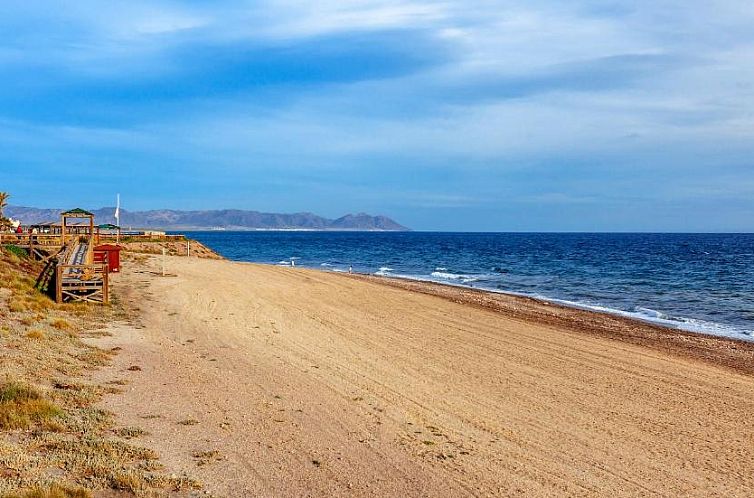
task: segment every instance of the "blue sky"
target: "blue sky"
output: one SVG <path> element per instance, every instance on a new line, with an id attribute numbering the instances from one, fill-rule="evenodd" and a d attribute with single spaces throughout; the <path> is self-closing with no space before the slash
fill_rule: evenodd
<path id="1" fill-rule="evenodd" d="M 53 207 L 112 205 L 119 191 L 126 209 L 176 208 L 183 209 L 239 208 L 283 212 L 310 211 L 333 217 L 357 211 L 386 214 L 415 229 L 460 230 L 627 231 L 754 231 L 754 3 L 742 1 L 432 1 L 183 1 L 73 2 L 4 0 L 0 20 L 0 189 L 11 191 L 13 204 Z"/>

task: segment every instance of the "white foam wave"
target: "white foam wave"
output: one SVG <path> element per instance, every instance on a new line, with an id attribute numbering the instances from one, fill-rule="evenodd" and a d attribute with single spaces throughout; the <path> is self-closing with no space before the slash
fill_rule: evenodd
<path id="1" fill-rule="evenodd" d="M 374 273 L 375 275 L 382 276 L 395 276 L 391 273 L 394 271 L 392 268 L 386 267 L 380 267 L 378 271 Z"/>
<path id="2" fill-rule="evenodd" d="M 700 333 L 749 341 L 754 341 L 754 331 L 704 320 L 682 317 L 674 317 L 650 308 L 637 307 L 632 311 L 622 310 L 599 305 L 581 303 L 581 302 L 550 298 L 540 295 L 531 295 L 509 292 L 501 292 L 508 294 L 521 295 L 570 307 L 620 316 L 664 326 L 670 328 L 691 332 Z"/>
<path id="3" fill-rule="evenodd" d="M 644 307 L 637 307 L 632 311 L 622 310 L 599 305 L 553 298 L 540 294 L 510 291 L 480 286 L 480 290 L 496 293 L 526 297 L 574 308 L 620 316 L 685 331 L 719 336 L 754 342 L 754 331 L 698 319 L 678 317 L 673 317 L 659 311 Z M 462 277 L 469 277 L 469 275 L 452 274 L 441 272 L 433 272 L 430 276 L 422 275 L 388 273 L 382 276 L 412 280 L 439 283 L 459 287 L 469 287 Z"/>
<path id="4" fill-rule="evenodd" d="M 484 275 L 478 275 L 456 274 L 438 271 L 434 271 L 429 275 L 437 279 L 448 280 L 457 280 L 466 283 L 475 282 L 480 280 L 480 278 L 484 278 Z"/>

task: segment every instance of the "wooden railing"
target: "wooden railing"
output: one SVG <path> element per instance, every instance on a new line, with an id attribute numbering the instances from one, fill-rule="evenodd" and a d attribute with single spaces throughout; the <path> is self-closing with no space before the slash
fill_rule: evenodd
<path id="1" fill-rule="evenodd" d="M 5 244 L 10 244 L 25 248 L 36 247 L 44 248 L 51 247 L 62 247 L 62 238 L 60 234 L 46 234 L 40 233 L 34 234 L 24 233 L 20 234 L 12 233 L 0 233 L 0 245 Z M 94 240 L 97 244 L 106 242 L 110 243 L 118 241 L 126 243 L 129 242 L 151 242 L 178 241 L 185 240 L 185 236 L 180 234 L 167 234 L 163 235 L 155 234 L 122 234 L 118 236 L 114 234 L 95 234 Z M 67 239 L 79 237 L 88 237 L 87 235 L 79 234 L 68 234 Z"/>
<path id="2" fill-rule="evenodd" d="M 20 234 L 10 233 L 0 233 L 0 244 L 10 244 L 26 248 L 37 247 L 57 247 L 61 246 L 61 236 L 58 234 L 34 234 L 24 233 Z"/>
<path id="3" fill-rule="evenodd" d="M 184 240 L 186 235 L 176 234 L 167 234 L 163 235 L 147 234 L 121 234 L 119 237 L 114 234 L 100 234 L 97 238 L 100 243 L 108 242 L 110 243 L 118 241 L 123 243 L 136 242 L 159 242 L 179 240 Z"/>
<path id="4" fill-rule="evenodd" d="M 56 302 L 61 303 L 66 299 L 87 302 L 100 302 L 105 304 L 109 302 L 109 277 L 107 264 L 87 264 L 81 265 L 60 264 L 56 266 Z"/>

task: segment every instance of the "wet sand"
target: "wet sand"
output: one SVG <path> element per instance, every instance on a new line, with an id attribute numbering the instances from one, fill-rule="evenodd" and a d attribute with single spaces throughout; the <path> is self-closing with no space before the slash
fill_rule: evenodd
<path id="1" fill-rule="evenodd" d="M 106 407 L 116 412 L 122 425 L 142 427 L 150 433 L 139 442 L 158 451 L 168 471 L 198 476 L 209 492 L 221 496 L 735 496 L 754 496 L 754 423 L 753 345 L 674 332 L 628 320 L 554 306 L 531 300 L 425 284 L 231 262 L 170 257 L 167 268 L 175 277 L 156 276 L 157 259 L 139 267 L 127 264 L 115 283 L 116 293 L 137 311 L 132 323 L 112 326 L 113 335 L 99 344 L 122 348 L 113 366 L 99 372 L 100 380 L 127 379 L 123 394 L 107 398 Z"/>

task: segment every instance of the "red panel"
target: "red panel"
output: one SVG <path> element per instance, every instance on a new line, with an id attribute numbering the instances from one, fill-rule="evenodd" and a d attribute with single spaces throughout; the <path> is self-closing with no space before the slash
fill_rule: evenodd
<path id="1" fill-rule="evenodd" d="M 94 254 L 95 262 L 103 262 L 107 260 L 109 272 L 119 272 L 120 268 L 120 253 L 121 247 L 113 244 L 103 244 L 95 247 Z"/>

